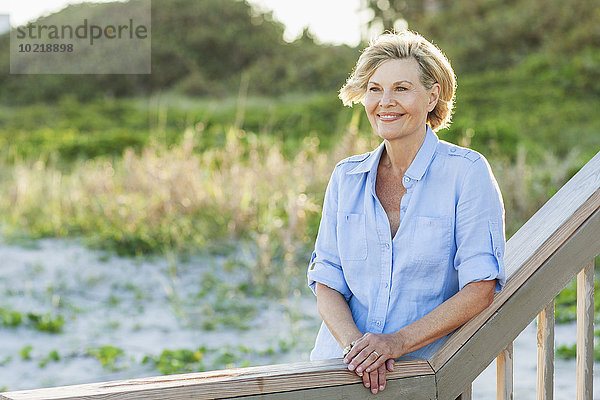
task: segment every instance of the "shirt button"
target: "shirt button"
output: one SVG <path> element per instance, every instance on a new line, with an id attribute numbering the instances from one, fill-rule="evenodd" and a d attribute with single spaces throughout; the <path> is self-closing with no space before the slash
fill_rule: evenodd
<path id="1" fill-rule="evenodd" d="M 385 288 L 388 288 L 388 284 L 387 281 L 384 285 Z"/>
<path id="2" fill-rule="evenodd" d="M 403 180 L 405 183 L 409 183 L 410 182 L 410 178 L 408 177 L 404 177 Z"/>
<path id="3" fill-rule="evenodd" d="M 496 251 L 496 256 L 499 257 L 501 257 L 502 256 L 502 252 L 499 250 Z"/>
<path id="4" fill-rule="evenodd" d="M 387 249 L 391 248 L 390 247 L 389 243 L 385 243 L 385 248 Z"/>
<path id="5" fill-rule="evenodd" d="M 456 152 L 456 149 L 455 148 L 451 148 L 450 150 L 452 153 Z"/>
<path id="6" fill-rule="evenodd" d="M 376 321 L 376 324 L 378 327 L 381 326 L 381 322 L 380 321 Z"/>

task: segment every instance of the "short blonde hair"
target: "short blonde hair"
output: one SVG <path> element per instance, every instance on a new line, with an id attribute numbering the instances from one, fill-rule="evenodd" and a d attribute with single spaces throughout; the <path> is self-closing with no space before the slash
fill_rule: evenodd
<path id="1" fill-rule="evenodd" d="M 434 131 L 447 127 L 450 123 L 454 103 L 456 84 L 455 75 L 450 63 L 441 50 L 418 33 L 410 31 L 404 31 L 400 33 L 389 33 L 383 34 L 373 40 L 360 56 L 355 67 L 345 85 L 341 88 L 339 96 L 345 105 L 350 106 L 354 103 L 363 102 L 366 92 L 369 79 L 378 67 L 388 60 L 401 59 L 412 57 L 417 61 L 420 67 L 420 75 L 422 84 L 429 90 L 437 82 L 440 86 L 440 91 L 438 103 L 428 115 L 427 122 Z"/>

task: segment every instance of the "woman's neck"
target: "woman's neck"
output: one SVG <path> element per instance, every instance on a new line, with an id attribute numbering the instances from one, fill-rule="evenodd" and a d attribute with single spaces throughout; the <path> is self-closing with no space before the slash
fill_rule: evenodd
<path id="1" fill-rule="evenodd" d="M 403 176 L 406 171 L 409 167 L 414 159 L 425 139 L 425 134 L 413 138 L 406 138 L 390 141 L 385 139 L 385 150 L 381 157 L 380 164 L 387 169 L 391 169 L 394 175 Z"/>

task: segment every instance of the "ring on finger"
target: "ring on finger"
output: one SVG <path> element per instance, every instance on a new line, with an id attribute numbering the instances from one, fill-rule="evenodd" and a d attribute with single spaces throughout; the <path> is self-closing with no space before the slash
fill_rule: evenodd
<path id="1" fill-rule="evenodd" d="M 379 358 L 381 355 L 376 351 L 374 351 L 371 353 L 376 355 L 376 358 Z"/>

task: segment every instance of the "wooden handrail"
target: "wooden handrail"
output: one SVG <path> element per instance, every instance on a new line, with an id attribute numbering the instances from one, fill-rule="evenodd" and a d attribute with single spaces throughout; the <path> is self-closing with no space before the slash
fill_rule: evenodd
<path id="1" fill-rule="evenodd" d="M 504 289 L 496 296 L 491 306 L 485 310 L 455 332 L 430 361 L 434 370 L 440 369 L 480 327 L 514 294 L 516 290 L 526 282 L 560 246 L 564 244 L 584 222 L 590 218 L 594 212 L 600 208 L 600 153 L 598 153 L 539 210 L 508 240 L 504 259 L 507 276 L 507 282 Z M 589 252 L 587 261 L 599 253 Z M 544 308 L 548 301 L 540 309 Z"/>
<path id="2" fill-rule="evenodd" d="M 453 399 L 460 394 L 458 389 L 473 381 L 479 374 L 577 274 L 584 266 L 600 252 L 600 195 L 600 153 L 598 153 L 508 241 L 505 257 L 507 280 L 504 290 L 495 297 L 492 305 L 455 332 L 445 344 L 429 361 L 435 371 L 439 399 Z"/>
<path id="3" fill-rule="evenodd" d="M 231 398 L 233 397 L 258 395 L 316 388 L 327 386 L 333 387 L 346 385 L 362 387 L 362 380 L 354 373 L 348 370 L 346 365 L 338 359 L 325 361 L 296 363 L 205 372 L 106 382 L 51 388 L 18 391 L 0 394 L 0 399 L 22 400 L 87 399 L 125 398 L 130 399 L 166 399 L 193 398 L 198 400 Z M 393 387 L 395 381 L 411 378 L 422 388 L 422 382 L 428 382 L 433 388 L 434 372 L 426 360 L 405 360 L 397 363 L 394 369 L 388 376 Z"/>
<path id="4" fill-rule="evenodd" d="M 397 398 L 455 400 L 497 355 L 510 346 L 515 338 L 600 251 L 600 153 L 598 153 L 508 241 L 504 258 L 507 272 L 507 285 L 495 298 L 492 305 L 455 332 L 430 360 L 406 360 L 398 362 L 394 373 L 390 374 L 386 390 L 375 395 L 381 400 Z M 191 374 L 1 393 L 0 400 L 41 399 L 177 399 L 189 398 L 206 399 L 230 398 L 245 396 L 249 399 L 280 398 L 291 399 L 318 398 L 335 398 L 362 399 L 371 395 L 354 373 L 349 372 L 340 360 L 288 364 Z M 582 363 L 590 363 L 587 353 L 582 355 Z M 586 327 L 589 331 L 590 312 L 588 307 Z"/>

